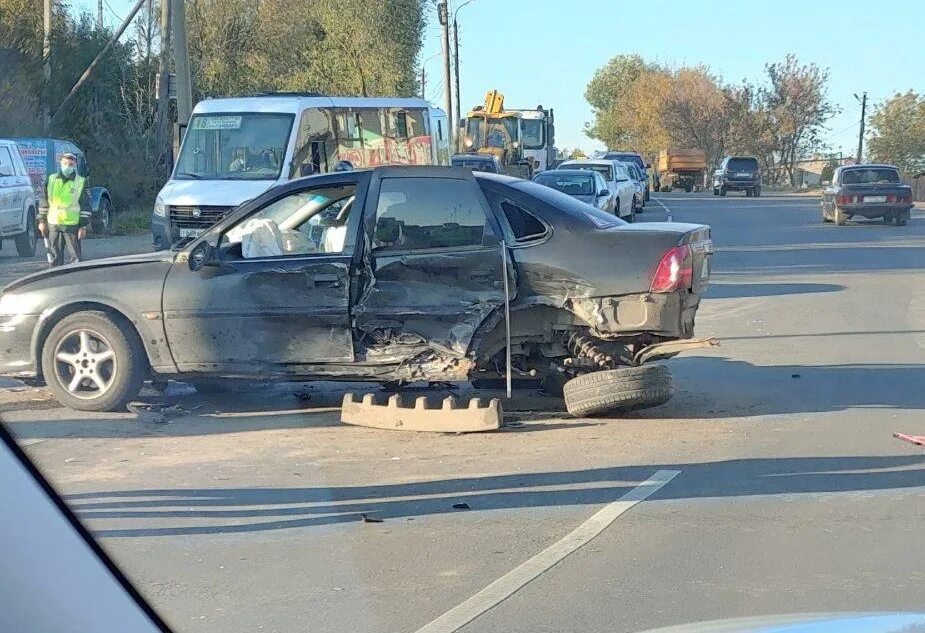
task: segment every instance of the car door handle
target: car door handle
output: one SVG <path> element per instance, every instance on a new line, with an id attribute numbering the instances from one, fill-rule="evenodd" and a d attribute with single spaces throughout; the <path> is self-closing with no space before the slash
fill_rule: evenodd
<path id="1" fill-rule="evenodd" d="M 320 274 L 312 277 L 313 282 L 315 287 L 330 287 L 335 288 L 341 286 L 341 279 L 338 275 L 332 274 Z"/>

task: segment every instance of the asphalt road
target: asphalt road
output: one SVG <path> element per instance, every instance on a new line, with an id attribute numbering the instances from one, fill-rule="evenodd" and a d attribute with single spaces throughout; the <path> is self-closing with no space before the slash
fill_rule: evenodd
<path id="1" fill-rule="evenodd" d="M 660 194 L 673 220 L 710 223 L 717 248 L 712 284 L 698 316 L 697 335 L 720 337 L 723 347 L 670 360 L 679 394 L 667 405 L 622 419 L 576 420 L 529 410 L 562 405 L 525 391 L 507 406 L 509 428 L 486 436 L 417 435 L 339 426 L 335 407 L 339 392 L 328 385 L 251 388 L 247 395 L 200 397 L 176 384 L 167 397 L 191 413 L 164 424 L 131 415 L 85 415 L 58 408 L 40 388 L 0 393 L 0 415 L 155 607 L 180 631 L 440 631 L 489 632 L 631 631 L 708 619 L 806 611 L 924 610 L 925 449 L 892 439 L 894 430 L 925 434 L 925 288 L 922 283 L 925 219 L 916 213 L 906 228 L 867 222 L 841 227 L 821 223 L 815 198 Z M 664 221 L 667 211 L 653 200 L 641 219 Z M 362 512 L 383 522 L 363 523 Z"/>

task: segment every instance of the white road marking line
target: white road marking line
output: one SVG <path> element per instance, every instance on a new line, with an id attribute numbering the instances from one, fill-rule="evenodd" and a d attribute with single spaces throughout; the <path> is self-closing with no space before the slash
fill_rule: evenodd
<path id="1" fill-rule="evenodd" d="M 670 209 L 660 200 L 658 198 L 650 197 L 650 200 L 654 200 L 658 204 L 665 210 L 666 216 L 666 221 L 671 222 L 672 218 Z"/>
<path id="2" fill-rule="evenodd" d="M 646 499 L 668 483 L 682 471 L 676 470 L 660 470 L 612 503 L 608 504 L 563 538 L 490 584 L 470 598 L 419 629 L 415 633 L 451 633 L 458 630 L 487 611 L 502 602 L 565 558 L 592 540 L 613 523 L 618 517 L 638 503 Z"/>

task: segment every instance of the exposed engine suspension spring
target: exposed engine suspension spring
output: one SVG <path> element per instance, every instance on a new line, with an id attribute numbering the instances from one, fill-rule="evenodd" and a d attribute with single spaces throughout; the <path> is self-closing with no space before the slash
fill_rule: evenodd
<path id="1" fill-rule="evenodd" d="M 566 348 L 576 356 L 587 358 L 601 367 L 611 367 L 613 364 L 613 357 L 607 354 L 599 348 L 589 336 L 577 331 L 573 331 L 565 336 L 564 341 Z"/>

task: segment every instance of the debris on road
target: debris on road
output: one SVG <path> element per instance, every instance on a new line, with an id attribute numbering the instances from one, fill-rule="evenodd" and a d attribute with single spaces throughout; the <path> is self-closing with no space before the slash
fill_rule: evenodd
<path id="1" fill-rule="evenodd" d="M 139 421 L 150 423 L 167 423 L 173 418 L 181 417 L 190 414 L 191 412 L 178 405 L 172 405 L 168 406 L 154 403 L 148 403 L 137 401 L 131 401 L 126 406 L 128 411 L 137 415 Z"/>
<path id="2" fill-rule="evenodd" d="M 468 503 L 462 502 L 460 503 L 456 503 L 451 506 L 455 509 L 462 510 L 467 510 L 471 509 Z"/>
<path id="3" fill-rule="evenodd" d="M 365 513 L 361 513 L 361 518 L 363 522 L 368 523 L 382 523 L 384 519 L 377 517 L 371 516 Z"/>
<path id="4" fill-rule="evenodd" d="M 896 438 L 917 445 L 925 446 L 925 436 L 920 436 L 910 435 L 902 433 L 897 432 L 892 435 Z"/>
<path id="5" fill-rule="evenodd" d="M 454 395 L 444 398 L 440 407 L 430 407 L 427 396 L 417 397 L 413 407 L 405 407 L 399 394 L 391 395 L 385 405 L 377 403 L 374 394 L 366 394 L 358 403 L 353 393 L 345 393 L 342 406 L 341 421 L 346 424 L 365 426 L 374 428 L 428 432 L 460 433 L 496 430 L 501 427 L 502 417 L 502 409 L 499 399 L 491 399 L 486 406 L 481 398 L 472 398 L 466 407 L 460 407 Z"/>

